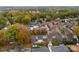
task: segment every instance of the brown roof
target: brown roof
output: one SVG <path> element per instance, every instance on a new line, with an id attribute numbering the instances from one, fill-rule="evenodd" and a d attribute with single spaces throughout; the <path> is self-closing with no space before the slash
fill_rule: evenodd
<path id="1" fill-rule="evenodd" d="M 79 45 L 72 45 L 71 44 L 70 49 L 75 52 L 79 52 Z"/>

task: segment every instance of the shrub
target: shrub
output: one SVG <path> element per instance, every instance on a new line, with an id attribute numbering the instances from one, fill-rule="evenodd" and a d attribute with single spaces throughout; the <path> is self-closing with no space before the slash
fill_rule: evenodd
<path id="1" fill-rule="evenodd" d="M 63 43 L 62 40 L 57 39 L 53 39 L 52 41 L 52 45 L 58 45 Z"/>
<path id="2" fill-rule="evenodd" d="M 67 39 L 63 40 L 63 42 L 65 45 L 76 44 L 76 43 L 73 38 L 72 42 L 71 40 L 65 40 Z"/>

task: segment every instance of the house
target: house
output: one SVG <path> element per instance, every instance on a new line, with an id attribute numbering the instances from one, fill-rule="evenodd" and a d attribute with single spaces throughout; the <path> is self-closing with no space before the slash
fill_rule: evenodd
<path id="1" fill-rule="evenodd" d="M 32 38 L 33 43 L 34 42 L 39 41 L 44 41 L 42 40 L 47 39 L 47 36 L 45 35 L 33 35 Z"/>
<path id="2" fill-rule="evenodd" d="M 40 48 L 32 48 L 32 52 L 49 52 L 49 51 L 47 47 L 44 47 Z"/>
<path id="3" fill-rule="evenodd" d="M 69 52 L 69 49 L 63 44 L 62 44 L 58 46 L 52 46 L 51 50 L 52 48 L 52 52 Z"/>
<path id="4" fill-rule="evenodd" d="M 30 30 L 34 30 L 32 29 L 37 28 L 41 27 L 41 25 L 37 23 L 33 22 L 31 22 L 28 26 Z"/>

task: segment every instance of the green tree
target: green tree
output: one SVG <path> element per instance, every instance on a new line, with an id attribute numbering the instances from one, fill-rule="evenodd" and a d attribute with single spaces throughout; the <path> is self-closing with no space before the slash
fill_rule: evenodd
<path id="1" fill-rule="evenodd" d="M 7 24 L 8 23 L 8 19 L 6 17 L 2 16 L 0 16 L 0 29 L 4 28 Z"/>
<path id="2" fill-rule="evenodd" d="M 29 24 L 31 21 L 31 17 L 28 15 L 18 15 L 13 17 L 15 21 L 15 22 L 23 24 Z"/>

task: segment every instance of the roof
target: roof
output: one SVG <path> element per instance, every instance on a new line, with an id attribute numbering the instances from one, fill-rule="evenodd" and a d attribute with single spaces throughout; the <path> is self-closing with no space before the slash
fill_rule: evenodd
<path id="1" fill-rule="evenodd" d="M 58 46 L 52 46 L 52 51 L 55 52 L 69 52 L 69 49 L 63 44 L 62 44 Z"/>
<path id="2" fill-rule="evenodd" d="M 49 51 L 47 47 L 42 47 L 44 48 L 32 48 L 32 52 L 49 52 Z"/>
<path id="3" fill-rule="evenodd" d="M 33 38 L 31 39 L 35 40 L 35 39 L 39 40 L 44 39 L 44 36 L 46 35 L 36 35 L 31 37 Z"/>
<path id="4" fill-rule="evenodd" d="M 40 26 L 40 24 L 33 22 L 32 22 L 28 25 L 32 27 L 33 26 Z"/>
<path id="5" fill-rule="evenodd" d="M 51 48 L 53 52 L 69 52 L 69 49 L 63 44 L 62 44 L 58 46 L 52 46 L 52 48 Z M 49 49 L 47 47 L 44 47 L 40 48 L 32 48 L 32 52 L 49 52 Z"/>

